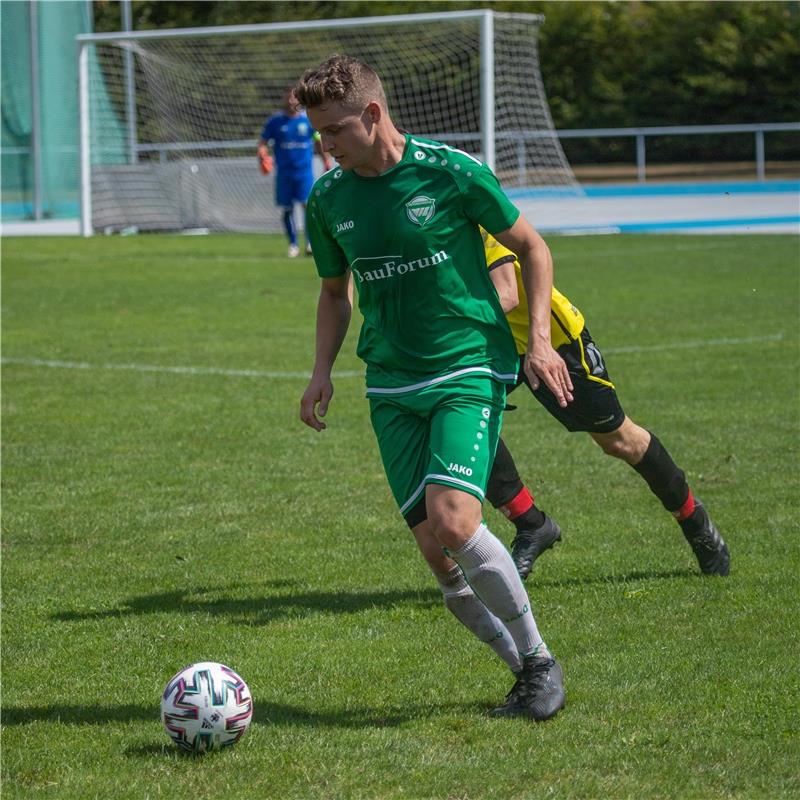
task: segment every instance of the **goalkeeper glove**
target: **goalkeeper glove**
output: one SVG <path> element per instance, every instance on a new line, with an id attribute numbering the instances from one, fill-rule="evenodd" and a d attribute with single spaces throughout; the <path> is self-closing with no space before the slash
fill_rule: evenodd
<path id="1" fill-rule="evenodd" d="M 259 156 L 259 163 L 261 171 L 265 175 L 269 174 L 273 170 L 274 164 L 272 157 L 267 153 L 260 153 Z"/>

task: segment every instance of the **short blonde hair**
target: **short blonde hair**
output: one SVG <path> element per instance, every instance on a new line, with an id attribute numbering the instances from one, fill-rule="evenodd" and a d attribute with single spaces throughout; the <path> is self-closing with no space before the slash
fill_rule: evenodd
<path id="1" fill-rule="evenodd" d="M 338 101 L 344 105 L 355 110 L 360 110 L 372 101 L 378 102 L 385 110 L 387 107 L 386 98 L 380 79 L 375 71 L 365 63 L 353 57 L 345 55 L 333 55 L 317 67 L 308 70 L 303 74 L 295 88 L 295 93 L 301 104 L 307 108 L 313 108 L 327 102 Z"/>

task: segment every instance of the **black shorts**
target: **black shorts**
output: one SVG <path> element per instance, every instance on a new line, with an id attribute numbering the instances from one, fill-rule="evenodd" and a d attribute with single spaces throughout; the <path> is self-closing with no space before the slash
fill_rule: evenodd
<path id="1" fill-rule="evenodd" d="M 621 426 L 625 416 L 614 387 L 609 378 L 602 355 L 592 339 L 588 329 L 584 328 L 579 339 L 556 349 L 566 364 L 573 383 L 573 400 L 563 409 L 558 403 L 555 397 L 542 380 L 537 390 L 531 390 L 534 396 L 567 430 L 603 433 L 612 432 Z M 530 388 L 530 384 L 523 368 L 524 357 L 521 355 L 519 376 L 517 386 L 524 382 Z"/>

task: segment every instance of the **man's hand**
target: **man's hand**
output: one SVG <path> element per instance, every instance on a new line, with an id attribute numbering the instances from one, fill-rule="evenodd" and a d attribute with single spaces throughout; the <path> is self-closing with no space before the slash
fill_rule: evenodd
<path id="1" fill-rule="evenodd" d="M 533 390 L 538 389 L 541 379 L 555 396 L 559 404 L 563 408 L 573 400 L 573 385 L 565 362 L 552 347 L 549 341 L 542 341 L 534 340 L 525 356 L 524 365 L 524 370 Z"/>
<path id="2" fill-rule="evenodd" d="M 307 425 L 317 431 L 323 430 L 328 426 L 318 418 L 326 415 L 328 407 L 333 395 L 333 385 L 329 377 L 323 378 L 312 378 L 301 399 L 300 406 L 300 419 Z"/>
<path id="3" fill-rule="evenodd" d="M 346 335 L 351 315 L 352 306 L 348 295 L 349 271 L 337 277 L 323 278 L 317 308 L 316 351 L 314 368 L 311 379 L 301 399 L 300 408 L 300 418 L 302 422 L 317 431 L 325 430 L 326 424 L 318 418 L 325 416 L 334 391 L 331 376 L 333 365 Z"/>
<path id="4" fill-rule="evenodd" d="M 274 163 L 272 157 L 267 153 L 259 153 L 258 159 L 260 167 L 262 174 L 266 175 L 270 173 L 274 167 Z"/>

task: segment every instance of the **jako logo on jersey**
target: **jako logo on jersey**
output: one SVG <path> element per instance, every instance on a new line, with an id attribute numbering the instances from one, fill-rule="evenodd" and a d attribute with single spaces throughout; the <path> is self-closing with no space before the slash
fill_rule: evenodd
<path id="1" fill-rule="evenodd" d="M 406 209 L 407 215 L 410 221 L 423 228 L 435 215 L 435 199 L 423 195 L 419 195 L 411 199 L 406 205 Z"/>
<path id="2" fill-rule="evenodd" d="M 437 265 L 449 259 L 449 255 L 442 250 L 434 254 L 421 258 L 410 260 L 406 262 L 386 261 L 377 269 L 364 270 L 351 265 L 352 271 L 361 283 L 390 278 L 396 275 L 401 276 L 414 271 Z"/>
<path id="3" fill-rule="evenodd" d="M 451 462 L 448 467 L 448 471 L 468 476 L 472 476 L 473 472 L 472 468 L 456 464 Z"/>
<path id="4" fill-rule="evenodd" d="M 354 220 L 349 220 L 344 222 L 337 224 L 336 231 L 337 233 L 342 232 L 348 230 L 352 230 L 354 227 Z"/>

